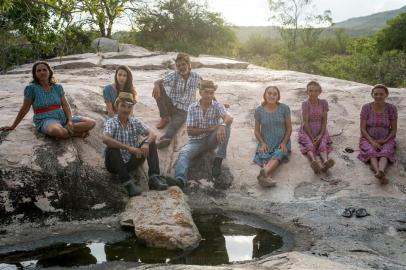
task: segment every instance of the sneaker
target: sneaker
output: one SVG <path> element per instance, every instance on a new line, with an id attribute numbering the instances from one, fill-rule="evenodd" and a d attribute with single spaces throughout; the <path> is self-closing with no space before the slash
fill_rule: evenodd
<path id="1" fill-rule="evenodd" d="M 221 173 L 221 168 L 222 160 L 224 159 L 217 157 L 214 159 L 212 171 L 212 176 L 215 178 L 219 177 Z"/>
<path id="2" fill-rule="evenodd" d="M 160 121 L 156 126 L 157 129 L 161 129 L 165 128 L 165 126 L 169 123 L 169 119 L 168 117 L 164 117 L 163 119 L 162 117 Z"/>
<path id="3" fill-rule="evenodd" d="M 125 188 L 126 189 L 129 196 L 131 197 L 140 195 L 142 192 L 141 188 L 137 185 L 136 185 L 132 179 L 131 179 L 122 184 Z"/>
<path id="4" fill-rule="evenodd" d="M 157 148 L 160 149 L 168 147 L 171 142 L 171 138 L 163 137 L 162 136 L 156 144 Z"/>
<path id="5" fill-rule="evenodd" d="M 157 175 L 150 177 L 148 185 L 150 190 L 166 190 L 168 187 L 168 185 Z"/>

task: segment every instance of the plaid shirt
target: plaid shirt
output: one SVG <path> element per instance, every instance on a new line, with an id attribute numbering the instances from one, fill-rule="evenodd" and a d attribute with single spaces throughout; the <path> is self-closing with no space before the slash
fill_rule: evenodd
<path id="1" fill-rule="evenodd" d="M 139 147 L 139 135 L 147 135 L 148 126 L 141 121 L 133 117 L 130 117 L 126 127 L 124 127 L 119 120 L 117 115 L 105 121 L 104 128 L 104 134 L 109 134 L 116 140 L 126 145 L 133 147 Z M 125 163 L 129 161 L 131 157 L 131 153 L 124 149 L 120 149 L 121 154 Z"/>
<path id="2" fill-rule="evenodd" d="M 195 102 L 190 105 L 187 116 L 186 125 L 187 127 L 196 128 L 209 128 L 220 124 L 220 121 L 227 113 L 223 104 L 213 100 L 211 105 L 207 109 L 206 113 L 203 112 L 203 108 L 201 106 L 200 101 Z M 190 139 L 201 139 L 209 135 L 209 133 L 205 133 L 197 136 L 189 136 Z"/>
<path id="3" fill-rule="evenodd" d="M 198 89 L 198 85 L 202 77 L 198 74 L 194 72 L 190 72 L 190 74 L 187 80 L 184 80 L 182 76 L 176 71 L 168 74 L 163 78 L 163 85 L 166 92 L 168 96 L 172 101 L 175 107 L 182 110 L 187 111 L 190 104 L 196 101 L 196 90 Z"/>

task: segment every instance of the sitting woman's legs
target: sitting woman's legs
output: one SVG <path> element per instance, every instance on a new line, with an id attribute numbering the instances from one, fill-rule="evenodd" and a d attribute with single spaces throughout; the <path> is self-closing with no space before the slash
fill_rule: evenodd
<path id="1" fill-rule="evenodd" d="M 274 171 L 275 171 L 278 166 L 280 162 L 278 159 L 273 159 L 269 161 L 264 167 L 265 172 L 268 177 L 271 177 Z"/>
<path id="2" fill-rule="evenodd" d="M 370 159 L 370 163 L 373 170 L 375 174 L 378 174 L 379 170 L 378 158 L 374 157 Z"/>
<path id="3" fill-rule="evenodd" d="M 386 157 L 381 157 L 380 159 L 379 157 L 378 165 L 379 171 L 385 172 L 386 166 L 387 168 L 388 160 Z"/>
<path id="4" fill-rule="evenodd" d="M 96 124 L 95 120 L 91 119 L 92 118 L 74 116 L 72 120 L 73 120 L 73 128 L 74 133 L 81 133 L 89 131 L 94 128 Z"/>
<path id="5" fill-rule="evenodd" d="M 63 139 L 69 138 L 70 137 L 69 133 L 61 124 L 57 123 L 47 124 L 46 132 L 45 133 L 49 136 L 56 138 Z"/>

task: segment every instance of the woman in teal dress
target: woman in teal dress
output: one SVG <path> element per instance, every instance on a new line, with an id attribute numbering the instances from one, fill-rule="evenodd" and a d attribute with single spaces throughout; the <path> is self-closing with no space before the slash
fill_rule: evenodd
<path id="1" fill-rule="evenodd" d="M 255 109 L 255 136 L 258 142 L 254 159 L 255 163 L 262 167 L 257 178 L 260 184 L 265 187 L 270 187 L 276 185 L 272 180 L 272 175 L 280 163 L 287 160 L 291 150 L 291 143 L 290 138 L 292 131 L 292 125 L 291 121 L 290 110 L 288 106 L 279 102 L 280 98 L 280 92 L 278 88 L 274 86 L 270 86 L 265 89 L 262 104 Z"/>
<path id="2" fill-rule="evenodd" d="M 92 119 L 80 116 L 72 116 L 70 106 L 66 98 L 62 85 L 55 83 L 53 72 L 48 63 L 44 62 L 38 62 L 33 65 L 32 72 L 33 80 L 24 90 L 24 101 L 17 116 L 11 126 L 5 126 L 0 128 L 2 131 L 14 130 L 29 111 L 31 106 L 34 112 L 33 121 L 38 131 L 52 137 L 64 139 L 74 136 L 79 137 L 87 137 L 90 130 L 97 124 Z"/>
<path id="3" fill-rule="evenodd" d="M 120 65 L 116 70 L 113 84 L 106 85 L 103 90 L 103 95 L 106 106 L 106 110 L 109 117 L 113 116 L 117 113 L 117 109 L 114 104 L 119 93 L 123 91 L 128 92 L 133 94 L 135 101 L 137 98 L 137 94 L 135 88 L 133 84 L 133 78 L 131 70 L 126 65 Z"/>

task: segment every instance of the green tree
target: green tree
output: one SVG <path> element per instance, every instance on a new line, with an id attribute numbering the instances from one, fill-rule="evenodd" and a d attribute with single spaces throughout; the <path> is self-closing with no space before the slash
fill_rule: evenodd
<path id="1" fill-rule="evenodd" d="M 87 15 L 87 20 L 90 25 L 94 25 L 98 27 L 101 36 L 111 38 L 112 31 L 113 27 L 115 21 L 122 16 L 125 9 L 125 4 L 130 1 L 126 0 L 79 0 L 78 3 L 78 9 L 82 12 Z"/>
<path id="2" fill-rule="evenodd" d="M 403 13 L 393 19 L 388 21 L 386 27 L 381 30 L 376 34 L 377 40 L 377 47 L 379 52 L 381 53 L 385 51 L 396 50 L 406 51 L 406 13 Z"/>
<path id="3" fill-rule="evenodd" d="M 22 0 L 14 0 L 12 6 L 6 10 L 2 11 L 0 18 L 0 44 L 3 52 L 0 58 L 0 69 L 4 71 L 11 66 L 46 58 L 72 53 L 80 53 L 85 51 L 89 51 L 91 35 L 83 31 L 82 25 L 73 23 L 74 14 L 76 1 L 70 0 L 66 1 L 56 0 L 40 0 L 36 1 Z"/>
<path id="4" fill-rule="evenodd" d="M 285 51 L 284 55 L 287 59 L 288 67 L 291 68 L 295 61 L 295 57 L 299 39 L 301 37 L 306 46 L 313 46 L 316 42 L 323 30 L 322 28 L 314 28 L 314 25 L 327 23 L 331 23 L 331 11 L 326 11 L 321 15 L 316 15 L 312 12 L 309 12 L 312 2 L 312 0 L 268 0 L 272 20 L 279 25 L 278 29 L 285 44 Z"/>
<path id="5" fill-rule="evenodd" d="M 136 19 L 136 23 L 138 30 L 135 37 L 139 45 L 155 50 L 172 51 L 184 51 L 195 55 L 200 53 L 219 54 L 231 54 L 235 48 L 236 40 L 236 36 L 231 27 L 227 25 L 219 13 L 209 12 L 205 6 L 192 1 L 184 0 L 160 0 L 154 5 L 142 11 Z"/>

